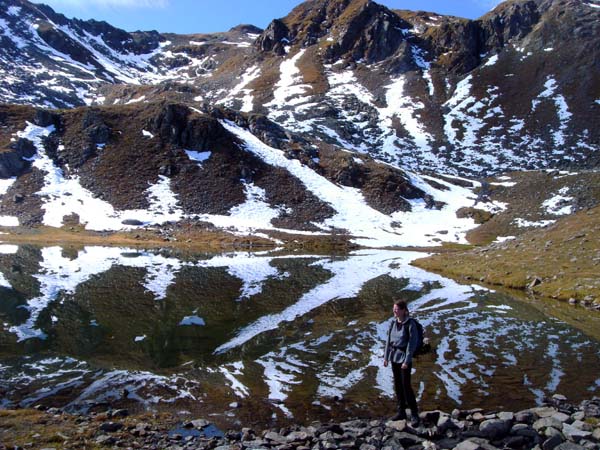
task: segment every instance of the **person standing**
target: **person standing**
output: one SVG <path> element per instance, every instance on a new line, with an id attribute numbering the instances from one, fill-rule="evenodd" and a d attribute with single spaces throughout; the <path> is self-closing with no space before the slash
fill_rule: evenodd
<path id="1" fill-rule="evenodd" d="M 398 411 L 390 420 L 407 420 L 406 407 L 410 408 L 411 414 L 411 425 L 416 426 L 420 423 L 415 395 L 411 385 L 412 359 L 418 344 L 418 331 L 415 321 L 411 320 L 407 304 L 404 300 L 399 300 L 394 303 L 393 309 L 394 319 L 390 325 L 384 352 L 384 368 L 391 362 L 394 382 L 394 387 L 398 405 Z"/>

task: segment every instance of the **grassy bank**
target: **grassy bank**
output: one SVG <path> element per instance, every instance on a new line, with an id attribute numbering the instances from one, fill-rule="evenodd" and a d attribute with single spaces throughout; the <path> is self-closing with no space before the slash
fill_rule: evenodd
<path id="1" fill-rule="evenodd" d="M 531 230 L 512 240 L 501 243 L 493 243 L 485 247 L 462 251 L 442 253 L 414 261 L 413 265 L 464 281 L 474 281 L 516 289 L 527 290 L 537 295 L 568 301 L 600 305 L 600 249 L 597 244 L 600 240 L 600 206 L 561 219 L 549 227 Z"/>

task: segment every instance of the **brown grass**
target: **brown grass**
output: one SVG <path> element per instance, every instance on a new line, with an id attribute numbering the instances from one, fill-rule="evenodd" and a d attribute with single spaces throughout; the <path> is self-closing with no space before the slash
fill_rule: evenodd
<path id="1" fill-rule="evenodd" d="M 0 447 L 51 448 L 59 449 L 74 448 L 96 449 L 113 448 L 99 445 L 95 443 L 96 438 L 105 433 L 98 430 L 101 423 L 110 420 L 105 413 L 98 414 L 82 422 L 81 417 L 67 414 L 54 414 L 28 409 L 20 410 L 6 410 L 0 411 Z M 121 422 L 124 426 L 123 431 L 110 434 L 118 439 L 134 440 L 133 436 L 126 430 L 137 423 L 147 423 L 154 429 L 163 430 L 164 433 L 176 423 L 177 419 L 170 414 L 145 414 L 112 420 Z"/>
<path id="2" fill-rule="evenodd" d="M 600 240 L 600 207 L 596 207 L 559 220 L 547 229 L 536 229 L 525 233 L 515 240 L 469 251 L 441 254 L 417 260 L 413 263 L 422 268 L 463 280 L 477 280 L 485 283 L 523 290 L 528 289 L 534 294 L 555 299 L 584 301 L 600 303 L 600 252 L 597 244 Z M 532 285 L 534 279 L 539 280 Z"/>

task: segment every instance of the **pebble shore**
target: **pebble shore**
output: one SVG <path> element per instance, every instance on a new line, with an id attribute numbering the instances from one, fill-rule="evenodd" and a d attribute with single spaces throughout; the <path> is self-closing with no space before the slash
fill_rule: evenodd
<path id="1" fill-rule="evenodd" d="M 420 413 L 420 425 L 414 426 L 405 421 L 355 419 L 337 423 L 325 423 L 315 422 L 305 426 L 298 425 L 260 430 L 247 428 L 222 432 L 205 419 L 186 420 L 173 427 L 173 423 L 160 425 L 129 416 L 127 410 L 117 410 L 90 416 L 77 416 L 76 421 L 80 435 L 63 432 L 64 439 L 56 448 L 113 448 L 182 450 L 189 449 L 233 450 L 308 450 L 341 449 L 373 450 L 426 449 L 482 450 L 509 449 L 564 450 L 600 449 L 600 398 L 587 400 L 578 405 L 569 404 L 563 396 L 556 395 L 543 405 L 516 412 L 486 412 L 480 409 L 444 411 L 424 411 Z M 41 448 L 33 441 L 20 445 L 0 444 L 0 449 Z M 53 408 L 43 413 L 58 420 L 67 414 Z"/>

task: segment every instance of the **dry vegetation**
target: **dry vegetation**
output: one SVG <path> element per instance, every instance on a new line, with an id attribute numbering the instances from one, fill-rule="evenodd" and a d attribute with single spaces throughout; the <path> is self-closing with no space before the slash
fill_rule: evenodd
<path id="1" fill-rule="evenodd" d="M 425 269 L 451 276 L 465 281 L 476 280 L 489 284 L 519 289 L 527 289 L 538 295 L 564 300 L 574 299 L 580 302 L 600 304 L 600 250 L 597 245 L 600 240 L 600 207 L 596 207 L 565 218 L 546 228 L 529 231 L 514 240 L 468 251 L 441 254 L 415 261 L 414 264 Z"/>
<path id="2" fill-rule="evenodd" d="M 96 443 L 94 438 L 98 435 L 100 426 L 109 419 L 106 413 L 96 415 L 92 417 L 84 417 L 63 413 L 51 414 L 40 411 L 28 409 L 20 410 L 0 410 L 0 448 L 52 448 L 57 449 L 76 448 L 95 449 L 112 448 L 112 445 L 103 445 Z M 152 414 L 148 413 L 140 416 L 127 417 L 119 421 L 124 424 L 124 428 L 140 423 L 146 424 L 153 429 L 162 430 L 167 430 L 177 423 L 177 419 L 169 414 Z"/>

